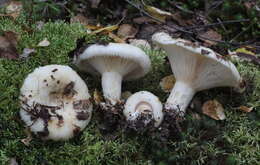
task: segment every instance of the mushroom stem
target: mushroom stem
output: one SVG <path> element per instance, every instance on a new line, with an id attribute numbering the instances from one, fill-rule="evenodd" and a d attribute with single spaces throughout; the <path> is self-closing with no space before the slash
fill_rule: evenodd
<path id="1" fill-rule="evenodd" d="M 181 81 L 177 81 L 175 84 L 175 85 L 171 92 L 170 96 L 169 96 L 165 105 L 165 108 L 171 110 L 175 110 L 178 112 L 183 112 L 184 115 L 185 111 L 185 110 L 189 104 L 193 97 L 195 93 L 194 89 L 188 84 Z"/>
<path id="2" fill-rule="evenodd" d="M 102 86 L 104 97 L 110 101 L 111 101 L 111 104 L 115 104 L 116 102 L 120 100 L 121 96 L 121 89 L 122 79 L 122 75 L 121 75 L 117 72 L 104 72 L 102 75 Z"/>

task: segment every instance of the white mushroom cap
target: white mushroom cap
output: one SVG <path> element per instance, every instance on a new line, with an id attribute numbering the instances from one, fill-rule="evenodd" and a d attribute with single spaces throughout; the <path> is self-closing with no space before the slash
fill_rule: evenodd
<path id="1" fill-rule="evenodd" d="M 221 87 L 228 86 L 237 88 L 243 90 L 241 86 L 242 79 L 239 73 L 233 63 L 222 58 L 221 56 L 210 49 L 202 46 L 198 46 L 191 42 L 186 40 L 180 39 L 174 39 L 164 32 L 160 32 L 153 35 L 152 39 L 156 43 L 163 48 L 167 52 L 171 65 L 174 74 L 176 78 L 180 81 L 186 82 L 192 86 L 194 90 L 198 91 L 207 89 L 215 87 Z"/>
<path id="2" fill-rule="evenodd" d="M 223 87 L 225 86 L 234 87 L 240 91 L 242 91 L 245 89 L 244 82 L 241 77 L 234 64 L 224 59 L 219 55 L 212 50 L 208 48 L 202 46 L 198 46 L 191 42 L 186 40 L 180 39 L 174 39 L 164 32 L 160 32 L 153 35 L 152 40 L 167 52 L 169 61 L 170 61 L 172 70 L 176 79 L 176 82 L 166 103 L 164 108 L 171 110 L 176 110 L 184 113 L 189 103 L 196 92 L 207 89 L 217 87 Z"/>
<path id="3" fill-rule="evenodd" d="M 90 101 L 90 97 L 87 86 L 77 73 L 67 66 L 57 65 L 49 65 L 37 68 L 27 76 L 20 90 L 20 95 L 21 105 L 20 116 L 25 123 L 31 130 L 33 132 L 38 135 L 43 139 L 62 140 L 66 140 L 74 136 L 75 134 L 84 129 L 90 120 L 92 111 L 92 105 Z"/>
<path id="4" fill-rule="evenodd" d="M 101 74 L 105 72 L 110 72 L 114 71 L 118 72 L 123 76 L 125 80 L 137 79 L 145 75 L 149 71 L 151 63 L 149 57 L 139 48 L 128 44 L 118 43 L 110 43 L 107 45 L 101 45 L 95 44 L 90 46 L 80 55 L 76 61 L 76 63 L 80 69 L 93 74 Z"/>
<path id="5" fill-rule="evenodd" d="M 107 45 L 101 45 L 95 44 L 88 47 L 78 58 L 75 62 L 81 70 L 83 70 L 92 74 L 102 75 L 102 86 L 104 97 L 108 100 L 113 104 L 119 101 L 121 96 L 121 90 L 122 80 L 128 80 L 135 79 L 139 78 L 143 76 L 149 71 L 151 64 L 149 57 L 139 48 L 128 44 L 116 43 L 110 43 Z"/>
<path id="6" fill-rule="evenodd" d="M 143 114 L 150 114 L 154 120 L 155 121 L 155 125 L 153 126 L 157 127 L 160 125 L 163 119 L 163 114 L 162 110 L 163 106 L 158 97 L 151 93 L 147 91 L 140 91 L 130 96 L 127 100 L 125 104 L 125 107 L 123 112 L 125 116 L 128 121 L 133 121 L 135 120 Z"/>

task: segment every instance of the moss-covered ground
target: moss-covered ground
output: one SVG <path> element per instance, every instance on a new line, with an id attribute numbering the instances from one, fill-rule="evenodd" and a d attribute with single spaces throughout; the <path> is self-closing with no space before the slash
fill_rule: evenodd
<path id="1" fill-rule="evenodd" d="M 26 59 L 10 60 L 0 58 L 0 164 L 8 164 L 9 158 L 15 158 L 20 164 L 27 165 L 34 165 L 38 164 L 51 165 L 78 165 L 89 164 L 93 165 L 110 164 L 118 165 L 119 164 L 147 165 L 154 164 L 201 164 L 214 165 L 221 164 L 233 165 L 237 164 L 246 165 L 256 165 L 260 163 L 260 148 L 259 144 L 260 138 L 260 75 L 260 69 L 256 66 L 246 62 L 235 63 L 242 75 L 249 80 L 249 88 L 246 93 L 241 95 L 234 92 L 230 88 L 225 89 L 219 88 L 198 93 L 196 96 L 205 100 L 216 99 L 223 104 L 227 118 L 223 121 L 216 121 L 198 112 L 200 119 L 193 117 L 191 109 L 188 111 L 186 125 L 181 137 L 177 140 L 171 140 L 165 143 L 153 139 L 147 136 L 128 136 L 118 131 L 116 138 L 112 140 L 105 140 L 99 131 L 97 126 L 99 121 L 94 117 L 88 127 L 77 137 L 69 141 L 63 142 L 42 141 L 36 138 L 31 141 L 29 146 L 24 145 L 20 140 L 26 137 L 25 128 L 18 115 L 19 109 L 19 90 L 27 74 L 33 71 L 36 67 L 51 64 L 62 64 L 69 65 L 76 69 L 67 54 L 76 47 L 76 40 L 86 35 L 85 29 L 81 26 L 77 24 L 68 24 L 63 22 L 47 23 L 43 26 L 42 30 L 36 30 L 35 25 L 32 33 L 28 32 L 21 27 L 27 24 L 22 17 L 17 20 L 20 24 L 16 23 L 9 19 L 5 18 L 0 18 L 0 31 L 16 31 L 20 36 L 18 46 L 19 54 L 25 48 L 35 48 L 37 52 Z M 143 79 L 132 82 L 127 82 L 123 84 L 123 91 L 129 91 L 134 92 L 142 90 L 148 90 L 158 95 L 163 103 L 169 94 L 163 92 L 159 86 L 161 78 L 172 73 L 165 59 L 165 54 L 160 51 L 152 51 L 148 50 L 147 52 L 151 57 L 153 65 L 152 71 Z M 99 79 L 83 73 L 79 73 L 86 82 L 92 93 L 96 87 L 100 91 Z M 250 113 L 244 113 L 236 109 L 239 105 L 244 105 L 249 107 L 254 106 L 254 111 Z M 37 44 L 46 37 L 50 42 L 49 47 L 36 47 Z M 86 37 L 91 43 L 92 37 Z"/>

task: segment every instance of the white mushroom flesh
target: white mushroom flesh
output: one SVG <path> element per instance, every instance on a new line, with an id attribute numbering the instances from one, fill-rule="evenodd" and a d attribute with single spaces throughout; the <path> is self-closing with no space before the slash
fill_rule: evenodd
<path id="1" fill-rule="evenodd" d="M 155 125 L 153 126 L 157 127 L 160 125 L 163 119 L 163 115 L 162 110 L 163 107 L 160 101 L 156 96 L 149 92 L 145 91 L 140 91 L 130 96 L 127 100 L 125 104 L 125 107 L 123 112 L 126 117 L 127 120 L 129 121 L 133 121 L 135 120 L 142 115 L 150 114 L 154 120 L 155 121 Z"/>
<path id="2" fill-rule="evenodd" d="M 75 134 L 84 129 L 90 120 L 92 111 L 92 105 L 90 101 L 90 97 L 87 86 L 77 73 L 67 66 L 57 65 L 49 65 L 42 67 L 36 68 L 33 72 L 28 75 L 24 82 L 23 86 L 21 87 L 20 94 L 21 105 L 20 116 L 27 126 L 30 127 L 31 131 L 38 135 L 44 139 L 61 140 L 66 140 L 74 136 Z"/>

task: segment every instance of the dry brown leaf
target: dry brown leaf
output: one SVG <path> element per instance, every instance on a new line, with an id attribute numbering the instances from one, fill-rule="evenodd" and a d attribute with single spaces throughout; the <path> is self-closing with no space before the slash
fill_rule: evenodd
<path id="1" fill-rule="evenodd" d="M 139 39 L 130 39 L 128 40 L 131 45 L 143 48 L 147 49 L 151 49 L 151 47 L 148 41 L 147 40 Z"/>
<path id="2" fill-rule="evenodd" d="M 13 17 L 15 19 L 19 16 L 21 12 L 23 7 L 22 2 L 18 1 L 12 1 L 7 5 L 6 10 L 7 15 Z"/>
<path id="3" fill-rule="evenodd" d="M 100 92 L 96 89 L 95 88 L 93 95 L 94 102 L 97 104 L 101 103 L 104 99 L 103 98 L 103 97 Z"/>
<path id="4" fill-rule="evenodd" d="M 211 30 L 209 30 L 198 35 L 199 38 L 205 42 L 204 45 L 205 46 L 210 46 L 215 45 L 218 43 L 207 39 L 218 40 L 222 40 L 222 36 L 218 33 L 216 31 L 209 29 Z"/>
<path id="5" fill-rule="evenodd" d="M 192 20 L 193 19 L 186 19 L 181 16 L 180 12 L 175 12 L 172 16 L 173 20 L 177 21 L 179 25 L 184 26 L 189 26 L 194 24 Z"/>
<path id="6" fill-rule="evenodd" d="M 118 27 L 117 36 L 118 36 L 123 39 L 125 40 L 129 38 L 134 38 L 138 31 L 136 28 L 129 24 L 123 24 L 121 25 L 120 25 L 119 29 Z"/>
<path id="7" fill-rule="evenodd" d="M 157 8 L 153 7 L 154 6 L 145 5 L 144 8 L 148 13 L 162 22 L 165 22 L 167 17 L 171 17 L 173 15 L 169 12 L 167 12 Z"/>
<path id="8" fill-rule="evenodd" d="M 165 92 L 167 92 L 165 93 L 171 92 L 172 89 L 174 85 L 176 80 L 175 79 L 173 75 L 168 75 L 170 76 L 167 76 L 161 79 L 160 84 L 161 89 Z"/>
<path id="9" fill-rule="evenodd" d="M 212 119 L 219 120 L 224 120 L 226 117 L 224 113 L 224 109 L 222 105 L 216 100 L 210 100 L 208 101 L 207 101 L 203 104 L 202 109 L 203 114 L 204 114 L 212 118 Z"/>
<path id="10" fill-rule="evenodd" d="M 17 33 L 11 31 L 7 31 L 5 32 L 4 32 L 3 36 L 0 36 L 0 58 L 15 59 L 17 59 L 19 56 L 17 52 L 17 48 L 16 50 L 18 39 L 19 37 Z"/>
<path id="11" fill-rule="evenodd" d="M 105 28 L 100 28 L 92 32 L 91 34 L 95 34 L 99 33 L 103 32 L 101 33 L 105 32 L 103 33 L 108 33 L 113 31 L 117 29 L 118 29 L 118 25 L 110 25 L 112 26 L 103 27 Z"/>
<path id="12" fill-rule="evenodd" d="M 44 40 L 40 41 L 37 46 L 40 47 L 46 47 L 50 45 L 50 43 L 47 38 L 44 38 Z"/>
<path id="13" fill-rule="evenodd" d="M 243 112 L 249 113 L 250 112 L 254 109 L 254 107 L 240 106 L 241 107 L 237 108 Z"/>
<path id="14" fill-rule="evenodd" d="M 109 32 L 108 36 L 113 39 L 116 43 L 125 43 L 125 41 L 116 35 L 111 32 Z"/>
<path id="15" fill-rule="evenodd" d="M 250 10 L 251 9 L 257 5 L 256 2 L 256 0 L 255 2 L 253 1 L 248 1 L 244 2 L 244 7 L 245 5 L 246 9 Z"/>
<path id="16" fill-rule="evenodd" d="M 70 23 L 79 23 L 86 26 L 88 25 L 88 20 L 85 16 L 81 14 L 77 14 L 76 16 L 72 17 L 71 16 Z"/>
<path id="17" fill-rule="evenodd" d="M 101 28 L 103 27 L 92 25 L 86 25 L 85 27 L 90 30 L 96 30 Z"/>

